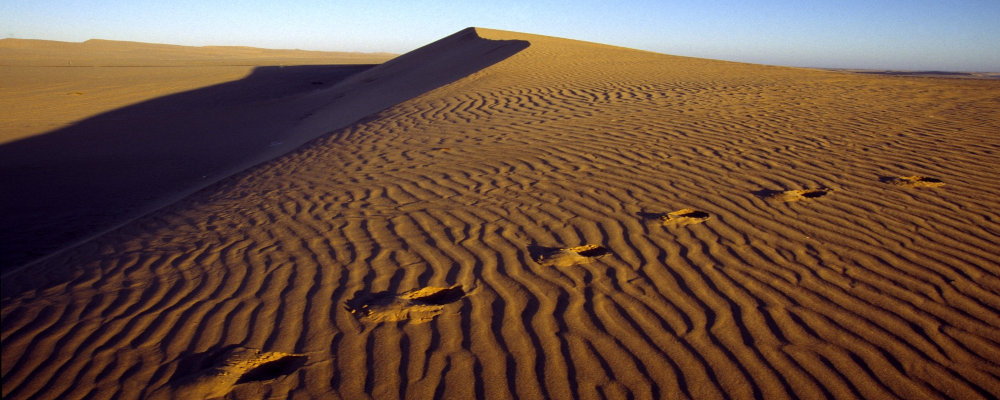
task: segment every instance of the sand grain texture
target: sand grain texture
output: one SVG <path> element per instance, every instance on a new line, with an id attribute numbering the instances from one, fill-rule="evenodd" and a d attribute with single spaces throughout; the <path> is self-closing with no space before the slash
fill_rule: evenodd
<path id="1" fill-rule="evenodd" d="M 470 73 L 317 138 L 301 148 L 218 182 L 179 202 L 43 262 L 3 283 L 3 398 L 143 398 L 175 389 L 187 356 L 240 346 L 266 353 L 303 355 L 308 362 L 273 379 L 233 384 L 210 394 L 233 398 L 586 398 L 880 398 L 996 398 L 1000 393 L 1000 182 L 996 178 L 1000 157 L 1000 81 L 890 77 L 752 65 L 670 56 L 550 37 L 476 29 L 421 57 L 384 65 L 399 71 L 477 64 Z M 608 249 L 603 256 L 564 267 L 539 264 L 539 249 L 565 249 L 587 244 Z M 651 217 L 688 209 L 711 216 L 699 223 L 673 226 L 650 222 Z M 881 177 L 930 176 L 948 184 L 937 188 L 912 188 L 883 182 Z M 776 202 L 763 194 L 825 188 L 824 196 Z M 339 111 L 326 108 L 311 116 L 312 130 Z M 494 62 L 485 62 L 490 46 L 516 50 Z M 364 305 L 391 318 L 358 318 Z M 374 68 L 351 78 L 385 80 Z"/>

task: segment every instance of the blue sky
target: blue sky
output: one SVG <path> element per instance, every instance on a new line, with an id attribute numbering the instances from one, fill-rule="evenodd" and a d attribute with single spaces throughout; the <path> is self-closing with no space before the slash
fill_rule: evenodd
<path id="1" fill-rule="evenodd" d="M 1000 0 L 824 1 L 799 0 L 735 1 L 479 1 L 360 1 L 162 0 L 98 1 L 76 0 L 4 0 L 0 2 L 0 36 L 7 37 L 76 41 L 93 38 L 193 45 L 241 45 L 272 48 L 403 53 L 469 26 L 476 26 L 579 39 L 670 54 L 791 66 L 1000 72 Z"/>

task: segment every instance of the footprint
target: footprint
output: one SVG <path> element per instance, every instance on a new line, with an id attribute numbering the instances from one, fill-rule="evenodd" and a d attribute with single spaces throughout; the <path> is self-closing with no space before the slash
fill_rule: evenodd
<path id="1" fill-rule="evenodd" d="M 817 189 L 804 189 L 781 191 L 777 191 L 765 190 L 756 192 L 757 195 L 768 200 L 788 202 L 798 201 L 806 199 L 811 199 L 826 196 L 831 192 L 831 189 L 825 188 L 821 188 Z"/>
<path id="2" fill-rule="evenodd" d="M 597 258 L 610 254 L 610 251 L 601 246 L 590 244 L 568 248 L 553 248 L 537 246 L 531 246 L 529 249 L 533 259 L 539 264 L 544 266 L 567 267 L 590 262 Z"/>
<path id="3" fill-rule="evenodd" d="M 154 392 L 151 398 L 208 399 L 226 396 L 237 385 L 245 383 L 272 380 L 293 373 L 308 361 L 306 355 L 277 352 L 268 352 L 237 346 L 229 346 L 224 348 L 191 356 L 181 362 L 175 375 L 180 374 L 176 384 L 168 386 Z"/>
<path id="4" fill-rule="evenodd" d="M 640 213 L 640 215 L 648 219 L 654 219 L 659 221 L 666 226 L 683 226 L 701 223 L 709 219 L 712 216 L 706 212 L 690 209 L 683 209 L 668 213 Z"/>
<path id="5" fill-rule="evenodd" d="M 918 176 L 897 177 L 883 177 L 880 179 L 884 182 L 890 183 L 895 185 L 913 187 L 938 187 L 943 186 L 946 184 L 939 179 L 923 176 Z"/>
<path id="6" fill-rule="evenodd" d="M 449 287 L 427 287 L 398 294 L 387 292 L 370 293 L 359 295 L 346 303 L 347 310 L 362 320 L 373 322 L 387 322 L 409 320 L 419 323 L 429 321 L 442 312 L 445 305 L 456 302 L 466 296 L 465 290 L 459 285 Z"/>

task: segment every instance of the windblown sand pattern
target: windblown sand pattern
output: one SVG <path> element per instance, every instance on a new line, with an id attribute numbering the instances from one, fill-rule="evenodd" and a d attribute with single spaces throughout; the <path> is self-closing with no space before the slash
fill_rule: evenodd
<path id="1" fill-rule="evenodd" d="M 1000 182 L 996 178 L 1000 157 L 1000 81 L 892 78 L 683 58 L 548 37 L 477 29 L 479 37 L 453 43 L 454 51 L 492 39 L 527 41 L 530 45 L 504 60 L 322 137 L 297 150 L 222 181 L 178 203 L 3 280 L 2 374 L 4 398 L 138 398 L 175 393 L 192 379 L 185 357 L 240 345 L 264 352 L 303 355 L 309 362 L 266 380 L 228 385 L 210 394 L 235 398 L 767 398 L 996 398 L 1000 393 Z M 538 248 L 565 249 L 586 244 L 603 247 L 608 254 L 565 268 L 541 265 L 534 256 Z M 648 214 L 685 207 L 712 217 L 679 230 L 649 223 Z M 395 311 L 416 305 L 440 308 L 373 321 L 358 317 L 358 298 Z M 924 174 L 948 183 L 943 190 L 915 190 L 882 182 L 879 177 Z M 822 197 L 772 202 L 760 192 L 829 188 Z M 443 300 L 423 304 L 411 294 L 426 288 L 464 288 Z"/>

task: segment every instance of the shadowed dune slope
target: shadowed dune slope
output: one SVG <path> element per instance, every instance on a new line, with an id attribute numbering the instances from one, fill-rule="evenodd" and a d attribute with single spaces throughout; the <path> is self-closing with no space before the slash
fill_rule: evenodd
<path id="1" fill-rule="evenodd" d="M 478 29 L 481 38 L 531 43 L 509 58 L 315 139 L 299 149 L 233 176 L 165 208 L 3 280 L 2 375 L 4 398 L 139 398 L 194 393 L 231 398 L 641 398 L 961 398 L 996 398 L 1000 393 L 1000 184 L 995 177 L 1000 160 L 1000 81 L 892 78 L 684 58 L 542 36 Z M 395 89 L 374 69 L 348 78 L 355 82 Z M 385 64 L 403 74 L 420 67 Z M 250 374 L 272 360 L 287 361 Z"/>
<path id="2" fill-rule="evenodd" d="M 523 48 L 527 43 L 483 40 L 468 29 L 373 68 L 367 65 L 259 67 L 244 79 L 155 99 L 105 113 L 55 131 L 0 145 L 0 268 L 6 271 L 176 200 L 226 176 L 289 151 L 331 129 L 342 127 L 363 117 L 474 72 Z M 117 60 L 117 55 L 130 48 L 151 53 L 135 62 L 153 62 L 157 56 L 172 60 L 187 55 L 193 65 L 214 61 L 203 56 L 204 49 L 179 46 L 87 41 L 82 48 L 108 53 L 109 59 L 129 66 L 131 59 Z M 226 57 L 248 57 L 251 50 L 275 57 L 287 52 L 252 49 L 229 49 L 220 53 Z M 78 46 L 55 42 L 56 49 Z"/>

